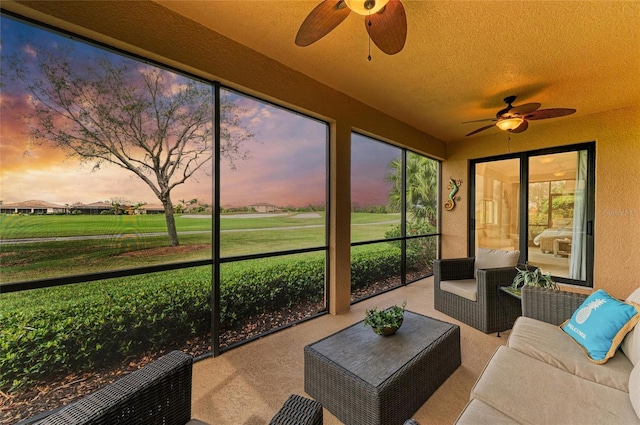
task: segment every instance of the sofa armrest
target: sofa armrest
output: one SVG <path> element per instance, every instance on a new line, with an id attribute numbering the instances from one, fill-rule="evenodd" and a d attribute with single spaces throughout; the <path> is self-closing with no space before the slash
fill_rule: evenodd
<path id="1" fill-rule="evenodd" d="M 146 424 L 183 425 L 190 421 L 191 411 L 192 356 L 179 351 L 174 351 L 105 387 L 63 408 L 37 423 L 39 425 L 115 424 L 119 423 Z"/>
<path id="2" fill-rule="evenodd" d="M 434 260 L 434 276 L 437 282 L 450 280 L 473 279 L 474 277 L 474 271 L 475 257 L 469 257 L 467 258 L 440 259 Z"/>
<path id="3" fill-rule="evenodd" d="M 565 321 L 570 318 L 573 313 L 582 303 L 587 298 L 586 294 L 576 293 L 553 289 L 527 286 L 522 288 L 522 308 L 523 316 L 532 318 L 556 325 L 560 325 Z"/>

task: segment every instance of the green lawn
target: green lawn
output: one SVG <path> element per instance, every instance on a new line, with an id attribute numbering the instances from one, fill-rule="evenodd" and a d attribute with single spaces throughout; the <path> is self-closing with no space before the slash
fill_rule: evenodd
<path id="1" fill-rule="evenodd" d="M 134 233 L 147 233 L 166 232 L 166 224 L 164 215 L 16 215 L 0 215 L 0 239 L 59 237 L 99 235 L 112 235 Z M 176 216 L 177 231 L 211 230 L 212 224 L 211 219 L 193 219 Z"/>
<path id="2" fill-rule="evenodd" d="M 278 227 L 286 227 L 309 226 L 313 225 L 320 226 L 324 226 L 325 222 L 325 213 L 321 212 L 319 217 L 315 217 L 310 218 L 304 215 L 296 215 L 267 217 L 251 218 L 234 218 L 233 215 L 227 216 L 221 216 L 220 225 L 221 230 L 242 229 L 254 229 Z"/>
<path id="3" fill-rule="evenodd" d="M 18 239 L 93 236 L 107 235 L 99 239 L 43 241 L 19 244 L 2 244 L 0 254 L 1 267 L 0 284 L 4 283 L 137 267 L 148 265 L 211 258 L 212 217 L 176 216 L 177 232 L 203 232 L 192 234 L 179 234 L 181 246 L 199 245 L 190 249 L 170 253 L 151 249 L 167 247 L 167 236 L 150 234 L 157 233 L 166 234 L 165 215 L 94 215 L 54 215 L 48 216 L 0 215 L 0 240 Z M 325 214 L 321 212 L 319 217 L 289 215 L 283 216 L 240 218 L 225 215 L 221 220 L 221 256 L 224 257 L 325 246 Z M 352 218 L 352 241 L 381 239 L 390 228 L 399 223 L 399 214 L 383 214 L 353 213 Z"/>

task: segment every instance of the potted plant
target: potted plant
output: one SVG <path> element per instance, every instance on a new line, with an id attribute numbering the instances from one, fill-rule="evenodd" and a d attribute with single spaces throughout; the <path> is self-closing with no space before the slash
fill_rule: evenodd
<path id="1" fill-rule="evenodd" d="M 402 324 L 404 315 L 404 307 L 407 305 L 405 300 L 401 306 L 395 305 L 383 310 L 378 310 L 377 307 L 372 308 L 365 311 L 365 318 L 363 322 L 364 326 L 370 326 L 376 334 L 384 336 L 393 335 L 399 329 Z"/>
<path id="2" fill-rule="evenodd" d="M 520 295 L 522 287 L 527 286 L 534 286 L 544 288 L 558 289 L 558 285 L 552 280 L 550 273 L 543 274 L 540 268 L 536 267 L 530 268 L 526 263 L 524 269 L 516 268 L 518 271 L 509 290 L 514 293 Z"/>

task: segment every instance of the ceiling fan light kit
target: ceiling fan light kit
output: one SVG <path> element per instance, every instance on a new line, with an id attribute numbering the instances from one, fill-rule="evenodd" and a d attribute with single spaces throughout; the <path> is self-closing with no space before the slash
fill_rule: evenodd
<path id="1" fill-rule="evenodd" d="M 372 14 L 378 13 L 385 7 L 389 0 L 344 0 L 346 4 L 353 12 L 366 16 Z"/>
<path id="2" fill-rule="evenodd" d="M 499 120 L 496 124 L 500 129 L 505 131 L 512 130 L 513 130 L 520 126 L 524 120 L 521 118 L 506 118 L 508 119 Z"/>

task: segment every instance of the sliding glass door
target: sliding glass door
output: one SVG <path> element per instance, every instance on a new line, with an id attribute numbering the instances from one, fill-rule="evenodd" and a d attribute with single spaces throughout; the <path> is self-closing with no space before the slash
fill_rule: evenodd
<path id="1" fill-rule="evenodd" d="M 586 280 L 586 249 L 587 213 L 586 192 L 587 170 L 587 149 L 570 152 L 533 156 L 529 158 L 528 243 L 531 248 L 528 253 L 528 261 L 557 276 L 580 280 Z"/>
<path id="2" fill-rule="evenodd" d="M 532 264 L 551 274 L 556 281 L 588 286 L 592 286 L 593 262 L 593 236 L 595 147 L 593 143 L 521 153 L 498 157 L 479 159 L 472 162 L 471 171 L 474 186 L 471 216 L 469 254 L 473 255 L 479 247 L 509 250 L 518 248 L 521 252 L 520 261 Z"/>

